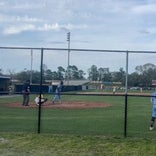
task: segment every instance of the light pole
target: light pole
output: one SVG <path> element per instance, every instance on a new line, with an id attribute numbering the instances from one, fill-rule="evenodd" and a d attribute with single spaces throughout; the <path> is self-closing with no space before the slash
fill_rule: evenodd
<path id="1" fill-rule="evenodd" d="M 30 84 L 32 84 L 32 72 L 33 60 L 33 49 L 31 49 L 31 63 L 30 76 Z"/>
<path id="2" fill-rule="evenodd" d="M 69 72 L 70 58 L 70 32 L 67 33 L 68 49 L 68 61 L 67 74 L 67 85 L 69 85 Z"/>

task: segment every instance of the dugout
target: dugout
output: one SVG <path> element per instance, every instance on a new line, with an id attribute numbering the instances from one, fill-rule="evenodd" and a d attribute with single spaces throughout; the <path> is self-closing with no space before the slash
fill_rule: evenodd
<path id="1" fill-rule="evenodd" d="M 62 91 L 64 92 L 71 91 L 75 91 L 82 90 L 82 86 L 81 85 L 77 85 L 67 86 L 64 85 Z M 30 85 L 31 87 L 31 93 L 34 93 L 35 94 L 40 92 L 40 84 L 32 84 Z M 15 92 L 20 94 L 22 91 L 23 84 L 15 84 Z M 42 92 L 44 93 L 48 93 L 48 85 L 47 84 L 43 84 L 42 87 Z M 57 85 L 53 85 L 53 92 L 55 92 Z"/>
<path id="2" fill-rule="evenodd" d="M 10 83 L 11 78 L 6 76 L 0 76 L 0 94 L 4 94 L 8 93 L 8 91 Z"/>
<path id="3" fill-rule="evenodd" d="M 29 85 L 31 86 L 31 93 L 39 93 L 40 91 L 40 84 L 33 84 Z M 21 92 L 22 94 L 22 89 L 24 84 L 18 83 L 20 84 L 15 84 L 15 92 L 20 94 Z M 42 86 L 42 90 L 43 92 L 47 92 L 48 88 L 48 86 L 43 84 Z"/>

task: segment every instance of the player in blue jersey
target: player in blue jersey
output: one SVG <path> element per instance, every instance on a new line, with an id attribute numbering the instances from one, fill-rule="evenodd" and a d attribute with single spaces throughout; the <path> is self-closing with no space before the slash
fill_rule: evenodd
<path id="1" fill-rule="evenodd" d="M 52 101 L 54 105 L 56 103 L 54 102 L 58 99 L 60 102 L 61 103 L 62 103 L 61 94 L 61 93 L 63 86 L 63 81 L 60 81 L 60 82 L 56 88 L 55 93 L 55 95 Z"/>
<path id="2" fill-rule="evenodd" d="M 152 94 L 151 101 L 153 105 L 152 111 L 152 115 L 150 127 L 149 129 L 152 130 L 154 129 L 154 124 L 156 117 L 156 89 L 155 92 Z"/>

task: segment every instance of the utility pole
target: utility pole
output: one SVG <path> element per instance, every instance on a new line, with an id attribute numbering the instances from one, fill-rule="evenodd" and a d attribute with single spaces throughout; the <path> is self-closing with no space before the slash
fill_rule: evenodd
<path id="1" fill-rule="evenodd" d="M 30 76 L 30 84 L 32 84 L 32 72 L 33 60 L 33 49 L 31 49 L 31 63 Z"/>
<path id="2" fill-rule="evenodd" d="M 69 85 L 69 72 L 70 58 L 70 32 L 67 33 L 68 49 L 68 61 L 67 74 L 67 85 Z"/>

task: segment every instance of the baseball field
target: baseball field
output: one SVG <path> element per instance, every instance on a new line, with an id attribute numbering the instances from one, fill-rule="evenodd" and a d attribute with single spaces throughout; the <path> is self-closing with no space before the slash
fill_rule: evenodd
<path id="1" fill-rule="evenodd" d="M 68 155 L 125 155 L 129 154 L 134 155 L 155 155 L 156 151 L 156 135 L 155 130 L 149 132 L 149 126 L 150 122 L 152 105 L 149 97 L 128 97 L 127 122 L 127 138 L 124 137 L 125 109 L 125 100 L 124 96 L 93 96 L 63 95 L 63 104 L 57 103 L 54 106 L 51 101 L 52 99 L 52 95 L 45 95 L 48 99 L 48 101 L 42 105 L 41 114 L 41 129 L 40 134 L 37 133 L 38 125 L 38 107 L 34 102 L 35 95 L 31 95 L 31 99 L 30 106 L 26 107 L 22 106 L 22 95 L 14 96 L 0 98 L 0 153 L 5 156 L 8 155 L 44 155 Z"/>

